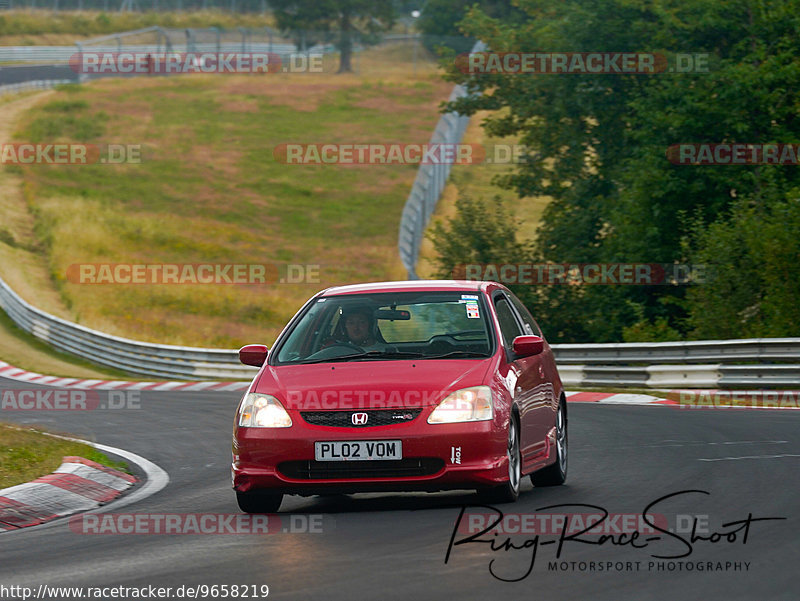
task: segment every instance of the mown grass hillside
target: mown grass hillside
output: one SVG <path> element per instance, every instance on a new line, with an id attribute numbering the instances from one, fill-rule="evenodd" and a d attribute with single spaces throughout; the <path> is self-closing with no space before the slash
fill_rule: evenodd
<path id="1" fill-rule="evenodd" d="M 311 293 L 328 285 L 405 276 L 396 254 L 397 232 L 402 208 L 417 171 L 414 165 L 287 165 L 275 160 L 272 149 L 283 143 L 426 143 L 439 117 L 438 108 L 452 88 L 439 79 L 434 63 L 419 61 L 414 71 L 409 47 L 388 47 L 367 52 L 356 61 L 358 75 L 336 76 L 328 64 L 325 73 L 257 76 L 194 75 L 102 81 L 58 91 L 26 113 L 17 126 L 16 141 L 142 144 L 142 164 L 70 166 L 27 166 L 10 168 L 9 175 L 20 181 L 36 238 L 24 244 L 44 264 L 63 307 L 50 310 L 84 324 L 119 335 L 156 342 L 230 348 L 251 341 L 271 342 L 281 327 Z M 319 283 L 263 285 L 80 285 L 65 279 L 70 264 L 97 263 L 286 263 L 320 265 Z M 37 305 L 35 293 L 25 298 Z"/>

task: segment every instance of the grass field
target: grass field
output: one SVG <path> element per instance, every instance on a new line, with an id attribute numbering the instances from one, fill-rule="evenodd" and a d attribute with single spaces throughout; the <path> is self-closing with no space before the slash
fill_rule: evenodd
<path id="1" fill-rule="evenodd" d="M 52 437 L 32 430 L 0 423 L 0 489 L 17 485 L 51 473 L 61 465 L 64 456 L 79 456 L 122 471 L 128 472 L 126 464 L 111 460 L 104 454 L 92 447 L 83 444 Z"/>
<path id="2" fill-rule="evenodd" d="M 13 138 L 23 142 L 74 142 L 142 144 L 142 164 L 6 167 L 6 176 L 19 183 L 28 215 L 19 215 L 0 240 L 0 253 L 13 256 L 0 271 L 27 300 L 40 307 L 39 296 L 50 297 L 43 308 L 72 320 L 114 334 L 155 342 L 230 348 L 254 340 L 271 343 L 280 328 L 310 294 L 327 285 L 404 276 L 395 247 L 400 214 L 416 172 L 416 166 L 287 165 L 274 160 L 273 147 L 286 142 L 392 143 L 427 142 L 439 116 L 438 107 L 452 87 L 438 78 L 434 62 L 419 60 L 414 74 L 409 46 L 386 46 L 357 58 L 357 75 L 309 74 L 259 76 L 193 76 L 104 81 L 57 91 L 22 116 Z M 101 262 L 140 263 L 263 263 L 320 265 L 319 283 L 246 286 L 73 284 L 64 278 L 70 264 Z M 50 290 L 41 290 L 43 281 L 26 288 L 25 260 L 44 264 Z"/>
<path id="3" fill-rule="evenodd" d="M 275 161 L 272 148 L 284 142 L 427 142 L 438 117 L 438 105 L 450 93 L 451 85 L 440 81 L 435 62 L 420 53 L 415 65 L 411 46 L 395 45 L 367 51 L 355 59 L 356 75 L 333 75 L 335 64 L 326 58 L 325 73 L 260 76 L 189 76 L 106 81 L 31 96 L 1 98 L 0 138 L 21 141 L 55 141 L 142 144 L 142 165 L 120 165 L 9 167 L 0 170 L 0 274 L 29 302 L 56 315 L 117 335 L 155 342 L 230 348 L 249 342 L 271 343 L 281 327 L 309 295 L 327 285 L 406 277 L 397 255 L 396 238 L 401 210 L 416 173 L 416 166 L 322 166 L 286 165 Z M 101 262 L 150 263 L 260 263 L 320 265 L 320 282 L 264 285 L 78 285 L 65 280 L 69 264 Z M 498 193 L 509 201 L 523 224 L 521 236 L 533 235 L 546 199 L 520 199 L 491 185 L 493 177 L 511 167 L 486 164 L 455 166 L 436 217 L 452 216 L 455 199 L 459 193 L 486 198 Z M 0 358 L 26 369 L 74 377 L 103 377 L 108 372 L 53 356 L 6 323 L 0 323 Z M 478 116 L 471 123 L 464 142 L 488 144 Z M 426 243 L 418 271 L 424 276 L 432 274 L 430 243 Z"/>
<path id="4" fill-rule="evenodd" d="M 203 11 L 174 13 L 136 12 L 56 11 L 41 9 L 27 10 L 12 10 L 0 12 L 0 46 L 25 45 L 68 45 L 76 41 L 115 33 L 140 29 L 155 25 L 177 29 L 218 27 L 224 29 L 235 29 L 239 27 L 256 28 L 275 25 L 271 15 L 243 14 L 215 11 Z"/>

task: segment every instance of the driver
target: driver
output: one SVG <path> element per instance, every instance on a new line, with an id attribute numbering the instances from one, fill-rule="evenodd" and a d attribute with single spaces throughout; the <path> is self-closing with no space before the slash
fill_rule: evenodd
<path id="1" fill-rule="evenodd" d="M 344 330 L 349 342 L 354 345 L 366 350 L 373 348 L 383 348 L 384 345 L 378 342 L 375 335 L 375 321 L 371 311 L 365 307 L 359 307 L 349 310 L 344 316 Z"/>

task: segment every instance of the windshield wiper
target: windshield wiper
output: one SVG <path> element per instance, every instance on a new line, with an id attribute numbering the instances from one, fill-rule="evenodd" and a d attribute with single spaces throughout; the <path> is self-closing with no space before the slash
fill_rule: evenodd
<path id="1" fill-rule="evenodd" d="M 423 357 L 424 353 L 413 351 L 369 351 L 367 354 L 384 357 L 401 357 L 416 358 Z"/>
<path id="2" fill-rule="evenodd" d="M 424 359 L 439 359 L 453 357 L 481 357 L 485 358 L 490 356 L 487 353 L 474 351 L 456 350 L 444 354 L 438 355 L 425 356 Z"/>
<path id="3" fill-rule="evenodd" d="M 355 359 L 372 358 L 420 358 L 424 357 L 424 353 L 415 352 L 393 351 L 372 350 L 364 352 L 335 357 L 315 359 L 296 362 L 303 364 L 309 364 L 331 362 L 344 362 Z"/>
<path id="4" fill-rule="evenodd" d="M 346 356 L 341 359 L 381 358 L 419 358 L 424 356 L 424 354 L 419 352 L 394 351 L 388 350 L 371 350 L 362 353 Z"/>

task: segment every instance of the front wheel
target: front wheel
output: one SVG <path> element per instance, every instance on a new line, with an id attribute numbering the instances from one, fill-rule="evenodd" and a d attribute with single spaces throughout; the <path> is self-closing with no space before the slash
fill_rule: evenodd
<path id="1" fill-rule="evenodd" d="M 567 423 L 565 401 L 562 399 L 559 406 L 556 418 L 556 461 L 551 465 L 531 474 L 531 480 L 534 486 L 544 487 L 545 486 L 557 486 L 565 483 L 567 475 L 567 456 L 568 452 L 567 437 Z"/>
<path id="2" fill-rule="evenodd" d="M 239 492 L 237 490 L 236 495 L 239 508 L 246 513 L 256 514 L 277 512 L 282 502 L 283 494 L 261 491 Z"/>
<path id="3" fill-rule="evenodd" d="M 508 481 L 501 485 L 486 491 L 482 491 L 481 495 L 487 502 L 502 503 L 506 503 L 515 502 L 519 497 L 521 474 L 521 460 L 519 436 L 519 427 L 517 423 L 516 418 L 512 415 L 509 421 L 508 441 L 507 448 L 508 468 L 509 476 Z"/>

